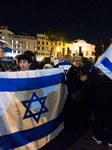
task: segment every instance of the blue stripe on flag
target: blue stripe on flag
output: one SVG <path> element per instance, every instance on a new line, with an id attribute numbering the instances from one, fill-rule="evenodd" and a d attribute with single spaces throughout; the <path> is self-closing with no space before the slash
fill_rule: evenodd
<path id="1" fill-rule="evenodd" d="M 105 67 L 111 71 L 112 71 L 112 64 L 106 56 L 101 62 Z"/>
<path id="2" fill-rule="evenodd" d="M 41 125 L 42 126 L 35 127 L 31 129 L 26 130 L 17 132 L 12 134 L 1 136 L 2 140 L 3 138 L 3 143 L 1 147 L 4 150 L 6 150 L 16 148 L 27 144 L 36 140 L 38 140 L 45 137 L 46 136 L 50 134 L 61 124 L 63 120 L 63 117 L 62 112 L 57 118 L 46 123 Z"/>
<path id="3" fill-rule="evenodd" d="M 35 89 L 42 88 L 54 85 L 61 83 L 62 83 L 66 84 L 65 83 L 64 73 L 59 73 L 59 74 L 47 76 L 42 77 L 30 78 L 0 78 L 0 91 L 5 91 L 3 92 L 7 91 L 11 92 L 20 91 L 30 90 Z"/>

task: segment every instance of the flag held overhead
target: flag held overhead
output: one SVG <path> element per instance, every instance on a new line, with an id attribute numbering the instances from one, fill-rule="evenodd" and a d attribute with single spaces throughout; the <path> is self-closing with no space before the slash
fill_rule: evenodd
<path id="1" fill-rule="evenodd" d="M 101 56 L 97 61 L 95 64 L 96 67 L 100 69 L 104 74 L 105 72 L 105 76 L 106 74 L 111 80 L 112 78 L 112 43 L 108 48 Z"/>

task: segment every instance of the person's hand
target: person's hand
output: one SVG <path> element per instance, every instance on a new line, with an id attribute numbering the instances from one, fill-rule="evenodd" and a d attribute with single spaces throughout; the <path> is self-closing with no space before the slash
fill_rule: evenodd
<path id="1" fill-rule="evenodd" d="M 12 70 L 10 69 L 5 72 L 10 72 Z"/>
<path id="2" fill-rule="evenodd" d="M 106 75 L 101 71 L 97 73 L 100 75 L 103 76 Z"/>
<path id="3" fill-rule="evenodd" d="M 85 80 L 86 82 L 87 77 L 88 76 L 84 75 L 80 77 L 80 80 L 84 82 Z"/>

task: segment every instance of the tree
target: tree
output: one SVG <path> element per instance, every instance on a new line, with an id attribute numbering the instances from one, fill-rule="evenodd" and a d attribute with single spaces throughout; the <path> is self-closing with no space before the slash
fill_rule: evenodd
<path id="1" fill-rule="evenodd" d="M 47 40 L 51 42 L 52 43 L 54 43 L 52 47 L 51 48 L 50 53 L 50 57 L 51 57 L 54 50 L 57 46 L 57 44 L 61 43 L 61 42 L 65 43 L 69 43 L 71 41 L 71 37 L 63 33 L 62 31 L 54 29 L 49 29 L 47 30 L 46 30 L 44 34 L 45 34 Z"/>
<path id="2" fill-rule="evenodd" d="M 95 55 L 97 59 L 101 54 L 102 56 L 103 51 L 102 42 L 102 38 L 100 36 L 96 42 L 95 47 Z"/>

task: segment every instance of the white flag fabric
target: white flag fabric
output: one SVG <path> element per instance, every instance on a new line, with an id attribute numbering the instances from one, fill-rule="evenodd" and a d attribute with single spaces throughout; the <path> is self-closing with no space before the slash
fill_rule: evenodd
<path id="1" fill-rule="evenodd" d="M 6 41 L 0 39 L 0 48 L 2 48 L 4 52 L 12 52 L 13 49 L 12 48 L 9 44 L 6 43 Z"/>
<path id="2" fill-rule="evenodd" d="M 111 79 L 112 79 L 112 43 L 108 48 L 101 56 L 97 61 L 95 64 L 96 68 L 97 67 L 103 72 Z"/>
<path id="3" fill-rule="evenodd" d="M 63 68 L 65 73 L 65 76 L 68 70 L 69 70 L 72 65 L 72 63 L 70 62 L 63 62 L 59 64 L 59 68 Z"/>
<path id="4" fill-rule="evenodd" d="M 0 143 L 2 143 L 0 148 L 3 150 L 37 150 L 43 146 L 59 134 L 64 127 L 63 122 L 63 113 L 62 113 L 67 94 L 67 90 L 65 82 L 65 78 L 63 69 L 56 68 L 56 69 L 37 70 L 33 71 L 6 72 L 0 72 L 0 79 L 1 82 L 0 87 Z"/>

